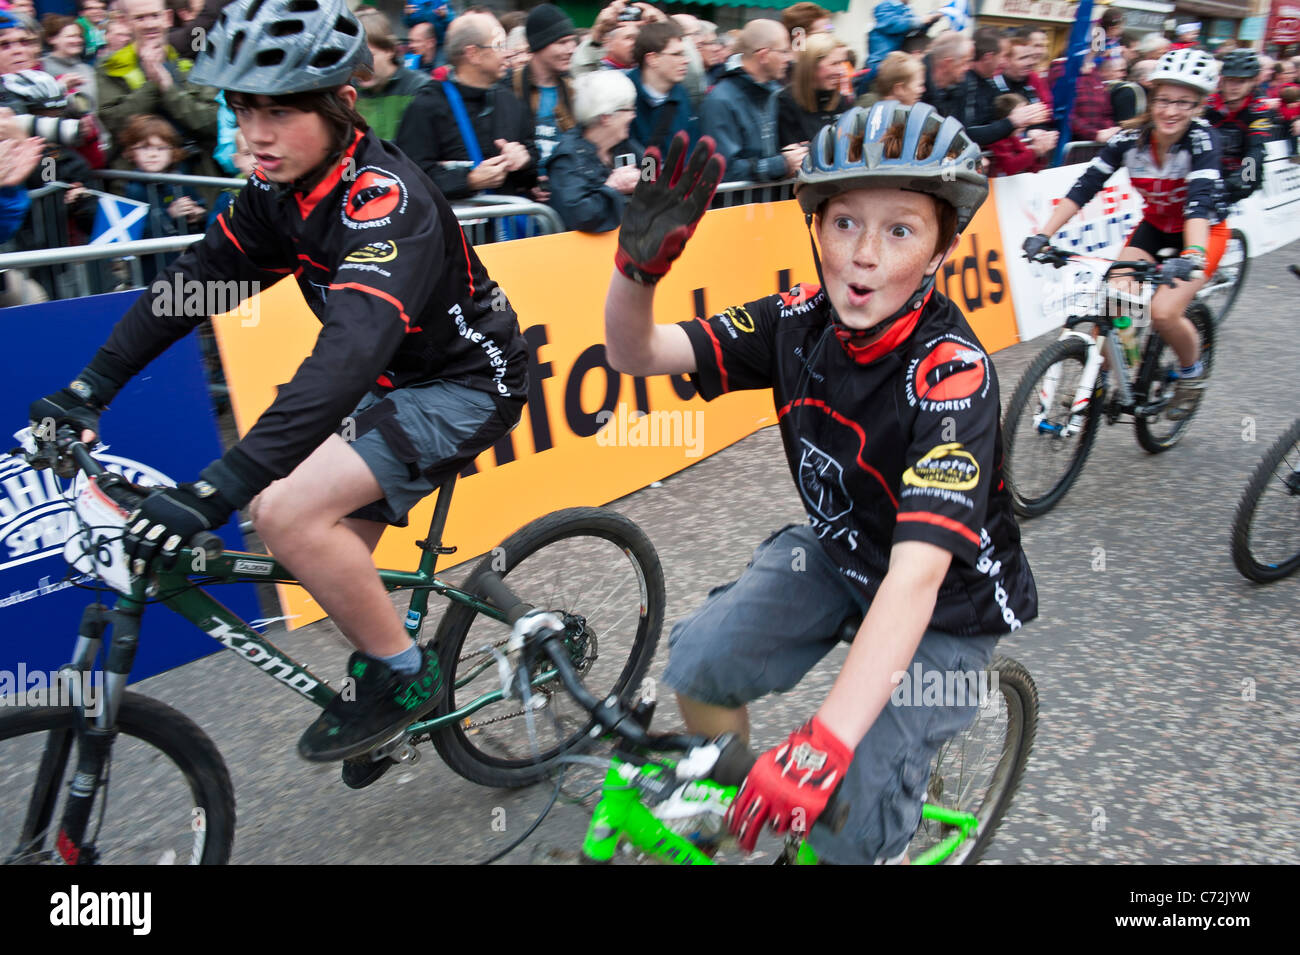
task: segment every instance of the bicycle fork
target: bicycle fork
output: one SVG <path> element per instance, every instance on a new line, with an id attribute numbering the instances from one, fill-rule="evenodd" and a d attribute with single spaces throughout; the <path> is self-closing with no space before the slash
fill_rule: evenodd
<path id="1" fill-rule="evenodd" d="M 46 744 L 20 842 L 20 855 L 38 851 L 47 834 L 59 793 L 56 789 L 71 756 L 74 733 L 77 743 L 76 763 L 54 846 L 60 858 L 69 865 L 92 864 L 98 860 L 94 846 L 86 844 L 86 834 L 97 795 L 108 786 L 111 749 L 116 733 L 116 720 L 138 644 L 141 612 L 118 608 L 113 611 L 98 603 L 87 606 L 80 624 L 72 662 L 60 670 L 72 679 L 66 681 L 74 712 L 79 714 L 75 728 L 52 732 Z M 111 622 L 114 626 L 97 713 L 90 724 L 87 719 L 91 708 L 82 693 L 85 685 L 82 676 L 90 671 Z"/>

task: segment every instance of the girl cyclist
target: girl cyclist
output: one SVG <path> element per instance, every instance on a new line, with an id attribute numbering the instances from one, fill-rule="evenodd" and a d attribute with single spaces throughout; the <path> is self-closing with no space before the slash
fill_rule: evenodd
<path id="1" fill-rule="evenodd" d="M 1172 287 L 1160 287 L 1151 300 L 1151 316 L 1156 332 L 1176 353 L 1181 367 L 1169 416 L 1175 420 L 1185 414 L 1184 406 L 1205 385 L 1197 332 L 1183 313 L 1199 289 L 1208 281 L 1223 253 L 1229 235 L 1220 172 L 1220 153 L 1215 131 L 1197 115 L 1207 96 L 1216 89 L 1220 64 L 1206 52 L 1192 48 L 1165 53 L 1151 76 L 1150 120 L 1113 136 L 1055 209 L 1041 232 L 1026 239 L 1022 249 L 1032 261 L 1049 243 L 1049 237 L 1057 232 L 1095 195 L 1118 168 L 1127 167 L 1133 185 L 1145 200 L 1142 221 L 1130 236 L 1119 259 L 1155 262 L 1162 249 L 1181 249 L 1179 256 L 1165 263 L 1163 274 L 1176 280 Z"/>

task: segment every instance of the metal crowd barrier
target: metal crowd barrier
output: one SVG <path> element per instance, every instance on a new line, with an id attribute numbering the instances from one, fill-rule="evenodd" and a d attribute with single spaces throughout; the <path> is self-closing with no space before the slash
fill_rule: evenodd
<path id="1" fill-rule="evenodd" d="M 1093 141 L 1072 141 L 1067 144 L 1063 153 L 1061 165 L 1068 165 L 1089 162 L 1101 153 L 1104 144 Z"/>
<path id="2" fill-rule="evenodd" d="M 186 220 L 173 220 L 162 211 L 159 191 L 166 186 L 183 186 L 207 194 L 200 198 L 207 210 L 222 191 L 242 189 L 246 180 L 174 174 L 152 174 L 131 170 L 95 170 L 96 183 L 83 184 L 91 188 L 108 180 L 144 182 L 150 206 L 150 230 L 162 237 L 92 246 L 71 244 L 62 185 L 50 185 L 28 193 L 32 200 L 31 231 L 24 236 L 28 244 L 38 247 L 28 251 L 0 251 L 0 271 L 11 269 L 27 270 L 53 300 L 146 286 L 176 255 L 201 237 L 207 222 L 195 223 L 194 232 Z M 543 204 L 511 196 L 482 196 L 451 203 L 470 241 L 476 245 L 513 238 L 564 232 L 565 228 L 557 211 Z"/>
<path id="3" fill-rule="evenodd" d="M 711 208 L 721 208 L 760 202 L 771 202 L 792 199 L 794 195 L 793 188 L 796 180 L 792 178 L 768 183 L 749 181 L 725 182 L 718 187 Z"/>

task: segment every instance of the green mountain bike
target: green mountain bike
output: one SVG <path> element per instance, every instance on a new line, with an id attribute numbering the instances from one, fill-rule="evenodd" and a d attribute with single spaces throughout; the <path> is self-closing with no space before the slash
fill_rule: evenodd
<path id="1" fill-rule="evenodd" d="M 126 689 L 147 608 L 160 603 L 183 616 L 251 665 L 320 707 L 329 704 L 337 692 L 201 588 L 219 582 L 295 582 L 289 570 L 267 555 L 224 551 L 215 535 L 198 535 L 173 568 L 148 579 L 127 574 L 121 544 L 124 520 L 148 491 L 103 468 L 67 428 L 56 442 L 25 441 L 26 461 L 73 480 L 75 532 L 65 552 L 78 571 L 119 591 L 113 608 L 95 602 L 85 610 L 58 695 L 0 707 L 0 863 L 223 863 L 229 860 L 235 832 L 234 793 L 225 762 L 207 735 L 187 717 L 167 705 Z M 654 653 L 664 615 L 665 587 L 659 560 L 649 540 L 631 520 L 602 508 L 573 508 L 546 515 L 515 532 L 481 561 L 461 586 L 453 586 L 434 575 L 437 558 L 455 551 L 441 543 L 455 478 L 440 487 L 429 533 L 415 571 L 380 570 L 388 590 L 412 592 L 405 628 L 418 641 L 432 591 L 451 601 L 434 635 L 444 678 L 452 685 L 446 703 L 370 753 L 343 763 L 343 781 L 354 788 L 366 787 L 397 762 L 413 762 L 427 740 L 457 773 L 486 786 L 526 786 L 546 776 L 567 756 L 587 746 L 596 720 L 574 704 L 551 666 L 541 665 L 529 673 L 529 707 L 503 696 L 497 671 L 512 634 L 502 609 L 482 599 L 484 580 L 508 581 L 513 592 L 563 615 L 564 627 L 550 643 L 567 668 L 615 704 L 633 699 Z"/>

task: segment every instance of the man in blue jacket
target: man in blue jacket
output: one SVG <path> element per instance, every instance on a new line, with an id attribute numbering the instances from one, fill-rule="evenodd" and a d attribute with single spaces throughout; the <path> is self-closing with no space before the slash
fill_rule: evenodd
<path id="1" fill-rule="evenodd" d="M 633 49 L 633 56 L 638 66 L 627 75 L 637 89 L 636 115 L 631 128 L 631 138 L 644 147 L 656 146 L 666 156 L 668 144 L 679 130 L 687 133 L 692 143 L 698 138 L 699 133 L 687 90 L 684 84 L 689 65 L 681 28 L 672 21 L 649 23 L 641 29 Z"/>
<path id="2" fill-rule="evenodd" d="M 943 15 L 939 11 L 934 11 L 924 16 L 912 10 L 904 0 L 885 0 L 873 8 L 874 26 L 868 36 L 868 55 L 867 68 L 872 71 L 889 53 L 899 50 L 907 34 L 930 26 Z"/>
<path id="3" fill-rule="evenodd" d="M 776 99 L 792 56 L 789 35 L 781 23 L 767 18 L 749 21 L 742 31 L 737 46 L 741 64 L 727 71 L 705 98 L 701 107 L 700 132 L 715 138 L 718 154 L 726 159 L 726 181 L 773 181 L 794 177 L 807 151 L 806 144 L 777 144 Z"/>

